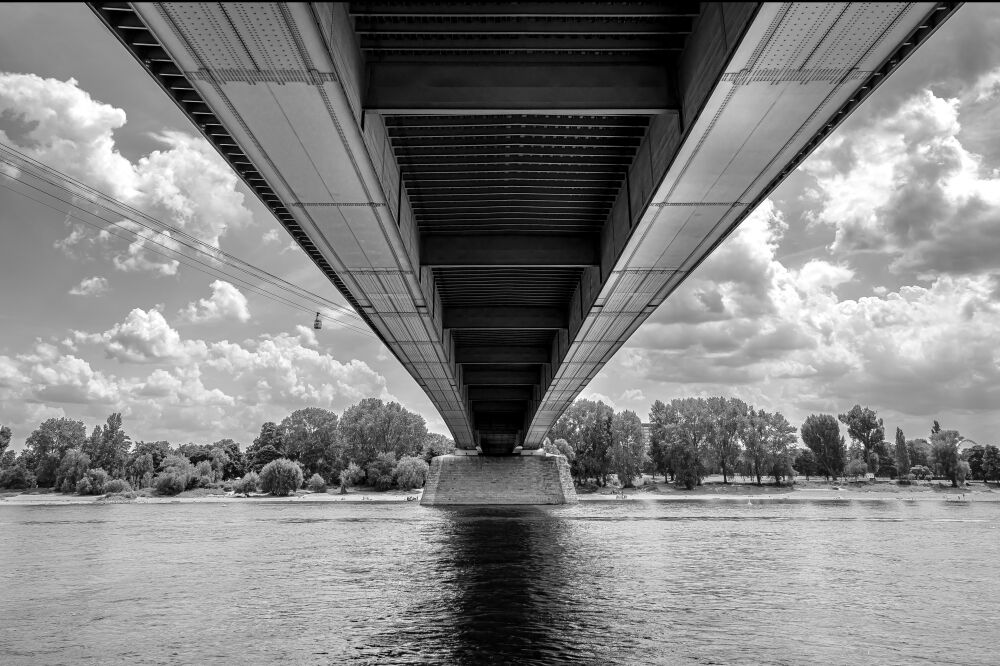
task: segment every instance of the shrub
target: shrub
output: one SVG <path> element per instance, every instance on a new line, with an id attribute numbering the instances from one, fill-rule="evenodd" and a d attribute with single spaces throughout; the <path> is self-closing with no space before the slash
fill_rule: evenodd
<path id="1" fill-rule="evenodd" d="M 154 481 L 154 486 L 160 494 L 175 495 L 184 490 L 196 487 L 198 480 L 194 473 L 194 468 L 186 457 L 177 455 L 168 455 L 161 464 L 161 472 Z M 173 491 L 178 483 L 182 487 L 175 492 L 162 492 L 160 484 L 160 478 L 172 477 L 171 482 L 163 481 L 165 490 Z"/>
<path id="2" fill-rule="evenodd" d="M 113 479 L 104 484 L 104 493 L 107 494 L 132 492 L 132 487 L 128 482 L 122 479 Z"/>
<path id="3" fill-rule="evenodd" d="M 395 481 L 399 488 L 406 490 L 423 487 L 429 467 L 427 463 L 421 458 L 410 456 L 405 456 L 400 459 L 395 468 L 393 474 Z"/>
<path id="4" fill-rule="evenodd" d="M 327 486 L 326 481 L 317 472 L 308 481 L 307 485 L 310 490 L 317 493 L 322 493 L 326 492 Z"/>
<path id="5" fill-rule="evenodd" d="M 79 479 L 76 485 L 76 493 L 80 495 L 87 495 L 94 494 L 92 486 L 90 480 L 87 476 L 82 477 L 84 478 Z"/>
<path id="6" fill-rule="evenodd" d="M 192 487 L 209 487 L 214 483 L 215 475 L 210 460 L 202 460 L 194 467 L 193 475 L 195 479 Z"/>
<path id="7" fill-rule="evenodd" d="M 346 468 L 340 474 L 342 485 L 349 486 L 355 486 L 361 484 L 365 478 L 365 472 L 359 465 L 351 461 Z"/>
<path id="8" fill-rule="evenodd" d="M 68 479 L 64 479 L 60 487 L 60 492 L 66 494 L 70 494 L 74 492 L 75 488 L 73 483 Z"/>
<path id="9" fill-rule="evenodd" d="M 279 458 L 270 462 L 262 468 L 260 475 L 260 482 L 262 490 L 269 494 L 277 496 L 285 496 L 301 487 L 303 479 L 303 475 L 299 465 L 286 458 Z"/>
<path id="10" fill-rule="evenodd" d="M 921 465 L 911 467 L 910 473 L 914 478 L 922 480 L 926 479 L 928 480 L 932 478 L 932 471 L 928 467 Z"/>
<path id="11" fill-rule="evenodd" d="M 375 460 L 369 463 L 366 469 L 367 482 L 378 490 L 383 491 L 392 488 L 394 481 L 394 472 L 396 465 L 396 458 L 394 453 L 390 452 L 385 452 L 378 454 Z"/>
<path id="12" fill-rule="evenodd" d="M 86 475 L 90 482 L 91 488 L 91 494 L 99 495 L 105 493 L 105 485 L 108 480 L 108 474 L 104 469 L 99 468 L 88 470 Z"/>
<path id="13" fill-rule="evenodd" d="M 252 492 L 257 492 L 260 483 L 259 476 L 255 473 L 251 471 L 246 474 L 243 478 L 235 482 L 233 490 L 238 494 L 248 494 Z"/>
<path id="14" fill-rule="evenodd" d="M 21 463 L 12 467 L 5 468 L 0 471 L 0 488 L 11 489 L 28 489 L 36 487 L 36 476 Z"/>
<path id="15" fill-rule="evenodd" d="M 187 486 L 188 477 L 175 471 L 170 470 L 162 472 L 154 478 L 154 486 L 158 494 L 163 495 L 176 495 L 185 490 Z"/>
<path id="16" fill-rule="evenodd" d="M 845 474 L 854 478 L 865 475 L 868 471 L 868 465 L 859 459 L 851 459 L 848 463 L 845 469 Z"/>

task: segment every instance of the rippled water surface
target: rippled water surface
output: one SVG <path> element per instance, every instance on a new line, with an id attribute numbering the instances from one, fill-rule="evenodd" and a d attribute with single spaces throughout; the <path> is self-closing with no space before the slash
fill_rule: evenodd
<path id="1" fill-rule="evenodd" d="M 580 663 L 817 664 L 844 663 L 1000 664 L 1000 504 L 868 502 L 742 504 L 632 501 L 547 508 L 430 508 L 407 504 L 271 503 L 173 504 L 43 507 L 0 506 L 0 663 L 323 663 L 376 664 Z"/>

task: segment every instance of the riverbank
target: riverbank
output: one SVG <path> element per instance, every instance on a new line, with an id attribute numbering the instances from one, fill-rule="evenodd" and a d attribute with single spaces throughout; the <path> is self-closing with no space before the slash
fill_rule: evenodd
<path id="1" fill-rule="evenodd" d="M 336 491 L 328 493 L 316 493 L 308 491 L 299 491 L 291 496 L 279 497 L 258 493 L 249 496 L 216 490 L 199 489 L 183 492 L 175 496 L 160 496 L 151 492 L 139 491 L 134 498 L 107 496 L 89 496 L 35 491 L 26 493 L 8 492 L 0 493 L 0 505 L 37 506 L 60 506 L 86 504 L 122 503 L 139 504 L 224 504 L 233 502 L 278 503 L 304 502 L 391 503 L 419 501 L 423 490 L 403 491 L 397 490 L 383 491 L 350 490 L 345 496 Z"/>
<path id="2" fill-rule="evenodd" d="M 891 481 L 836 483 L 814 480 L 797 480 L 793 487 L 731 482 L 727 484 L 722 483 L 721 478 L 708 480 L 693 490 L 686 490 L 662 481 L 655 483 L 647 475 L 643 480 L 646 484 L 632 489 L 602 488 L 591 490 L 577 488 L 579 501 L 613 501 L 623 499 L 649 501 L 692 500 L 706 500 L 751 502 L 756 501 L 881 501 L 892 500 L 945 502 L 952 501 L 1000 502 L 1000 488 L 986 486 L 978 481 L 966 487 L 953 488 L 943 482 L 916 482 L 909 485 L 899 485 Z"/>
<path id="3" fill-rule="evenodd" d="M 662 482 L 654 483 L 647 476 L 645 485 L 622 491 L 616 488 L 576 489 L 580 502 L 609 501 L 724 501 L 745 503 L 762 502 L 857 501 L 1000 502 L 1000 489 L 976 483 L 964 488 L 954 488 L 941 484 L 924 482 L 903 486 L 890 482 L 836 484 L 818 481 L 800 481 L 793 487 L 760 486 L 744 483 L 724 483 L 709 481 L 690 491 Z M 0 505 L 37 506 L 53 505 L 58 506 L 101 503 L 170 504 L 225 504 L 234 502 L 281 503 L 301 502 L 322 503 L 384 503 L 419 502 L 423 490 L 402 491 L 398 490 L 378 491 L 363 489 L 351 489 L 345 496 L 334 490 L 324 493 L 301 491 L 285 498 L 253 493 L 248 497 L 230 492 L 208 489 L 186 491 L 176 496 L 158 496 L 149 491 L 140 491 L 135 498 L 77 495 L 38 491 L 0 493 Z"/>

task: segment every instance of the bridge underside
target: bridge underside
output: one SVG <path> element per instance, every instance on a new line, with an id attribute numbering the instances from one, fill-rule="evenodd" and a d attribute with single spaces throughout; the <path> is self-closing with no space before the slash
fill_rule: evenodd
<path id="1" fill-rule="evenodd" d="M 644 320 L 802 159 L 956 9 L 958 3 L 733 3 L 637 2 L 367 2 L 252 4 L 91 3 L 94 10 L 246 181 L 432 398 L 460 447 L 496 456 L 538 447 L 554 421 Z"/>

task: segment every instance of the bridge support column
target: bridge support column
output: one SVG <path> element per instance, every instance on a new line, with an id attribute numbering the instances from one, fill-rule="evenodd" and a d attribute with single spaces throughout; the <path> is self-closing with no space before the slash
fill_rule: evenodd
<path id="1" fill-rule="evenodd" d="M 447 455 L 435 457 L 432 461 L 420 504 L 427 505 L 479 505 L 556 504 L 576 503 L 577 499 L 567 460 L 564 456 L 554 455 L 506 456 L 499 457 Z"/>

